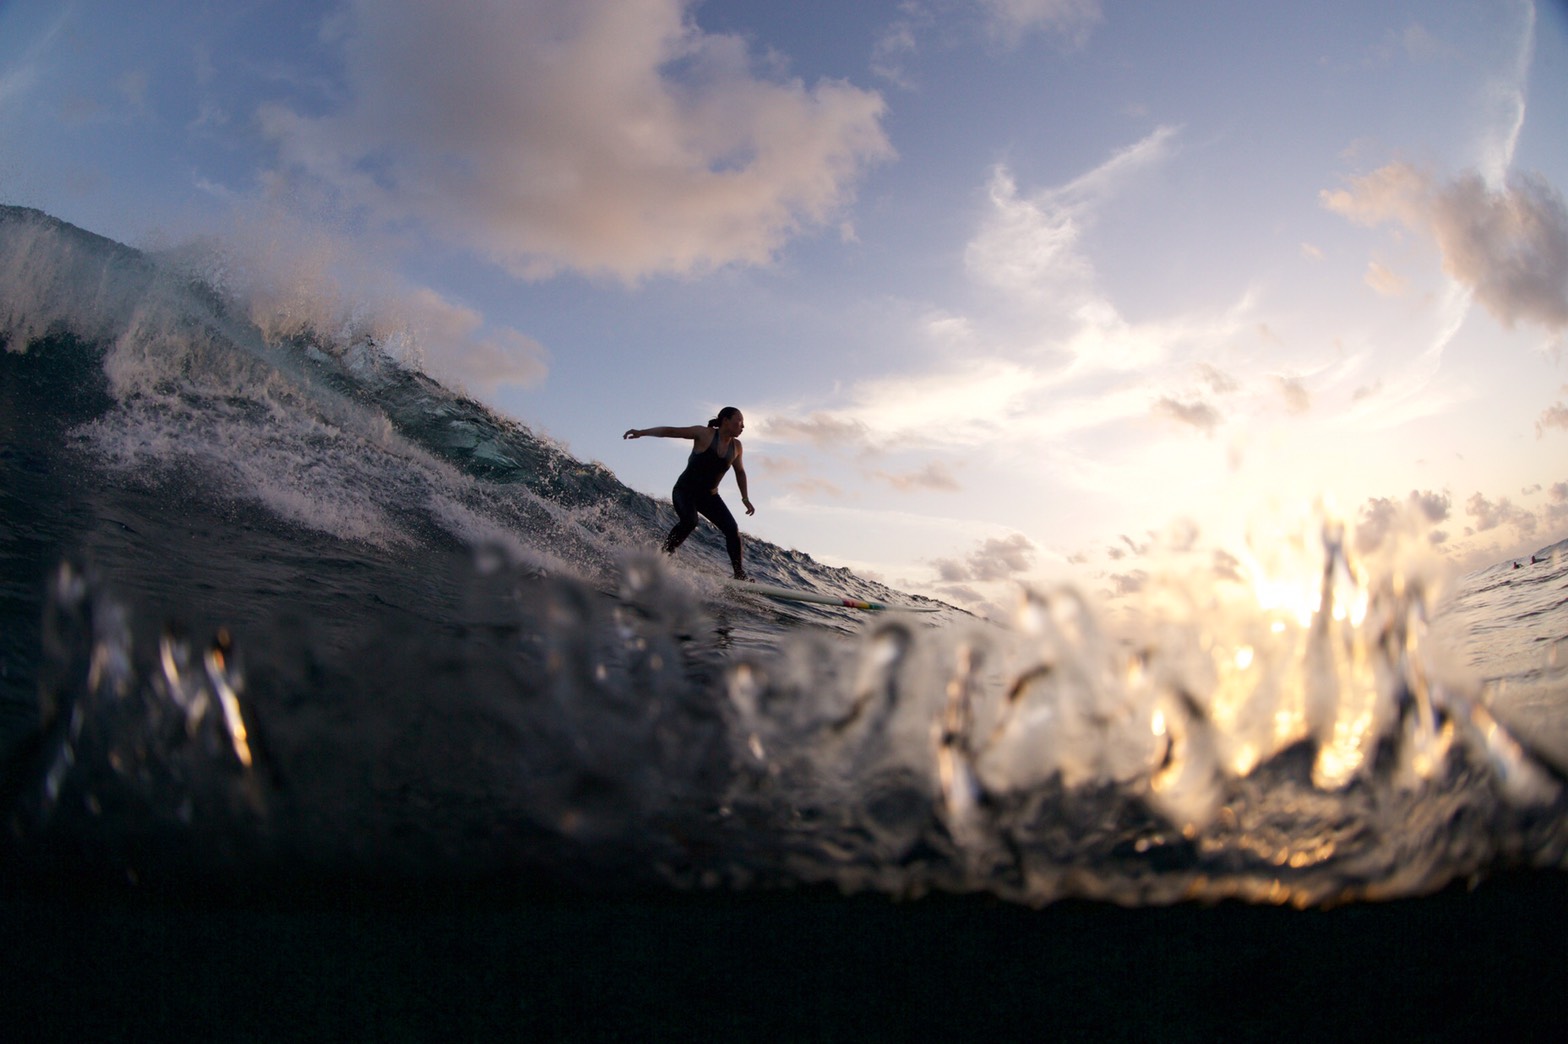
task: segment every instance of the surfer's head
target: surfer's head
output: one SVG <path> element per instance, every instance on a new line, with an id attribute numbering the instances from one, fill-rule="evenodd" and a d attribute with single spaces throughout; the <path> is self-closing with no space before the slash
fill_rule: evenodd
<path id="1" fill-rule="evenodd" d="M 721 432 L 733 438 L 744 430 L 744 418 L 739 409 L 732 406 L 727 406 L 720 410 L 716 418 L 710 420 L 707 426 L 719 428 Z"/>

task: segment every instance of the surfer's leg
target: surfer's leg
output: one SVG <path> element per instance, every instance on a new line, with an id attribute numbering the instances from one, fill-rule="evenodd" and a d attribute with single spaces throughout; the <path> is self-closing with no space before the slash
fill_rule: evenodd
<path id="1" fill-rule="evenodd" d="M 733 567 L 734 575 L 737 579 L 746 579 L 742 556 L 742 543 L 737 523 L 721 497 L 716 494 L 708 494 L 699 504 L 698 509 L 721 530 L 725 538 L 727 551 Z"/>
<path id="2" fill-rule="evenodd" d="M 677 488 L 672 491 L 672 503 L 678 515 L 678 521 L 670 531 L 663 545 L 663 551 L 667 554 L 672 554 L 697 526 L 697 508 L 690 495 Z"/>

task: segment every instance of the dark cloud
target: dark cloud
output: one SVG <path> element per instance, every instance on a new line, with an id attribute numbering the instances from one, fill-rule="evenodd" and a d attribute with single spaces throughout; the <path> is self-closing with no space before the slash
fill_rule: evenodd
<path id="1" fill-rule="evenodd" d="M 1222 419 L 1217 410 L 1206 402 L 1198 401 L 1190 403 L 1184 403 L 1170 397 L 1163 397 L 1153 407 L 1155 414 L 1169 417 L 1181 423 L 1198 429 L 1211 435 Z"/>

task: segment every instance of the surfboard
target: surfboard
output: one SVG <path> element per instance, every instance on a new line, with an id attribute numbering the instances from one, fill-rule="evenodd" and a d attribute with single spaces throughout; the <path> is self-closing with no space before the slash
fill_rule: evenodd
<path id="1" fill-rule="evenodd" d="M 938 608 L 888 604 L 775 586 L 748 581 L 730 580 L 729 584 L 738 589 L 781 600 L 803 602 L 873 611 L 938 612 Z"/>

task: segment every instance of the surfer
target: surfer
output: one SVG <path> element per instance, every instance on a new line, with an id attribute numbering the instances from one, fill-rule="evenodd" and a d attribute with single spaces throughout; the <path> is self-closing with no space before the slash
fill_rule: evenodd
<path id="1" fill-rule="evenodd" d="M 723 532 L 736 579 L 747 580 L 742 559 L 742 544 L 737 523 L 717 491 L 724 474 L 733 467 L 747 515 L 756 512 L 747 494 L 747 481 L 743 463 L 743 449 L 738 437 L 744 429 L 744 419 L 737 407 L 727 406 L 704 426 L 676 427 L 663 426 L 626 430 L 623 439 L 636 439 L 644 436 L 692 439 L 693 447 L 685 469 L 676 481 L 671 498 L 679 519 L 664 541 L 663 551 L 672 554 L 696 527 L 699 512 Z"/>

